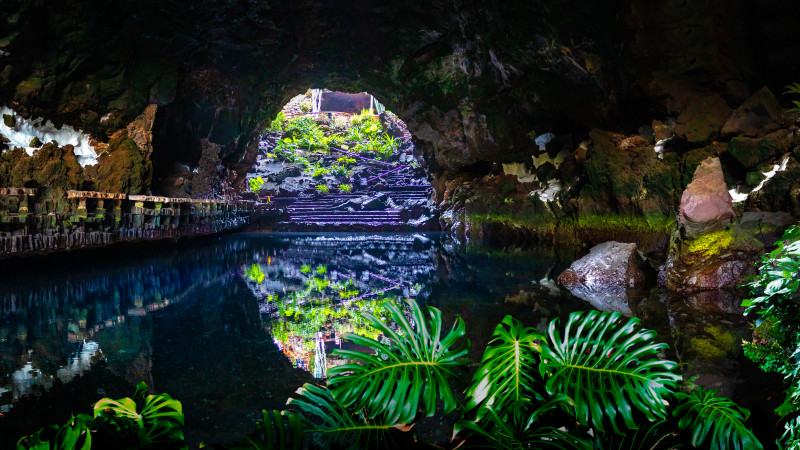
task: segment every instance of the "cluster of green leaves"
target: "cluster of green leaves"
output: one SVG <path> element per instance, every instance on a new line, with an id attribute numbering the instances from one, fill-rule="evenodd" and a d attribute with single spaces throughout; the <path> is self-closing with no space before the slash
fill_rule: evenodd
<path id="1" fill-rule="evenodd" d="M 246 274 L 247 278 L 258 284 L 262 284 L 265 278 L 265 275 L 259 264 L 254 263 L 247 269 Z"/>
<path id="2" fill-rule="evenodd" d="M 355 152 L 373 152 L 378 160 L 388 160 L 397 149 L 397 141 L 391 136 L 384 131 L 378 119 L 367 110 L 363 110 L 361 114 L 352 116 L 350 124 L 352 126 L 346 131 L 345 140 L 351 143 L 352 147 L 344 144 L 343 149 Z"/>
<path id="3" fill-rule="evenodd" d="M 352 189 L 352 185 L 348 184 L 339 184 L 338 187 L 339 191 L 346 194 L 351 193 Z"/>
<path id="4" fill-rule="evenodd" d="M 674 373 L 675 363 L 657 358 L 666 345 L 654 342 L 655 333 L 641 328 L 637 319 L 625 319 L 617 313 L 590 312 L 571 314 L 563 329 L 556 320 L 549 324 L 547 335 L 526 327 L 508 315 L 498 326 L 466 393 L 467 401 L 455 430 L 470 448 L 618 448 L 625 447 L 672 448 L 681 442 L 713 448 L 762 448 L 745 424 L 748 413 L 727 399 L 701 389 L 687 394 L 676 389 L 680 377 Z M 380 441 L 406 445 L 414 439 L 411 433 L 404 433 L 419 419 L 439 412 L 448 413 L 459 408 L 452 385 L 460 378 L 469 344 L 460 318 L 449 331 L 443 331 L 441 313 L 433 307 L 425 310 L 409 300 L 406 311 L 392 303 L 386 303 L 387 321 L 365 313 L 364 317 L 383 335 L 383 339 L 347 336 L 353 343 L 374 351 L 335 350 L 336 355 L 354 362 L 331 369 L 327 388 L 306 384 L 288 404 L 302 419 L 310 441 L 323 446 L 333 445 L 345 448 L 372 448 Z"/>
<path id="5" fill-rule="evenodd" d="M 280 132 L 284 131 L 287 119 L 285 113 L 281 110 L 277 115 L 275 119 L 271 122 L 270 126 L 267 131 L 274 132 Z"/>
<path id="6" fill-rule="evenodd" d="M 794 226 L 786 230 L 780 242 L 776 243 L 776 248 L 763 256 L 758 268 L 758 273 L 748 284 L 752 297 L 744 301 L 745 314 L 756 316 L 752 340 L 743 344 L 745 354 L 760 366 L 762 370 L 783 374 L 788 385 L 786 400 L 776 412 L 784 418 L 786 432 L 782 439 L 786 447 L 800 448 L 800 376 L 800 294 L 797 290 L 800 286 L 800 227 Z"/>
<path id="7" fill-rule="evenodd" d="M 166 394 L 147 395 L 147 387 L 143 381 L 137 387 L 133 398 L 123 398 L 115 400 L 108 398 L 100 399 L 93 407 L 93 417 L 83 413 L 73 417 L 63 426 L 46 426 L 32 435 L 21 438 L 17 445 L 18 449 L 50 450 L 55 449 L 79 449 L 83 450 L 95 448 L 134 449 L 143 448 L 186 449 L 182 428 L 184 421 L 181 403 Z"/>
<path id="8" fill-rule="evenodd" d="M 786 94 L 800 94 L 800 83 L 796 83 L 786 86 L 785 91 Z M 794 107 L 789 110 L 790 113 L 794 115 L 800 115 L 800 101 L 793 100 L 792 102 Z"/>
<path id="9" fill-rule="evenodd" d="M 265 183 L 262 177 L 258 176 L 258 177 L 250 179 L 249 182 L 249 186 L 251 191 L 255 193 L 258 193 L 261 189 Z"/>
<path id="10" fill-rule="evenodd" d="M 667 346 L 654 342 L 655 333 L 640 327 L 638 319 L 626 319 L 619 314 L 593 311 L 570 314 L 564 327 L 555 319 L 544 334 L 508 316 L 498 325 L 466 392 L 467 400 L 455 429 L 465 448 L 579 448 L 676 448 L 683 443 L 714 449 L 759 449 L 763 447 L 744 423 L 749 413 L 712 391 L 698 390 L 688 393 L 677 390 L 679 376 L 674 373 L 676 363 L 659 359 L 657 355 Z M 227 449 L 318 448 L 406 448 L 418 442 L 411 428 L 417 420 L 461 408 L 453 386 L 463 373 L 470 344 L 460 317 L 449 330 L 444 329 L 441 311 L 409 300 L 404 308 L 392 302 L 383 303 L 380 311 L 359 313 L 382 337 L 346 336 L 353 343 L 370 351 L 337 349 L 334 354 L 351 362 L 331 369 L 327 387 L 306 383 L 288 403 L 291 412 L 265 411 L 254 432 Z M 184 448 L 180 426 L 184 422 L 179 403 L 166 396 L 145 396 L 143 383 L 133 399 L 102 400 L 95 405 L 95 422 L 106 424 L 117 438 L 112 448 L 131 448 L 135 445 L 163 448 Z M 65 448 L 42 443 L 46 437 L 90 449 L 93 427 L 74 418 L 63 428 L 21 439 L 22 448 Z"/>
<path id="11" fill-rule="evenodd" d="M 316 185 L 315 187 L 317 191 L 318 192 L 322 194 L 328 194 L 329 192 L 329 188 L 328 186 L 324 184 L 319 184 L 321 185 Z"/>

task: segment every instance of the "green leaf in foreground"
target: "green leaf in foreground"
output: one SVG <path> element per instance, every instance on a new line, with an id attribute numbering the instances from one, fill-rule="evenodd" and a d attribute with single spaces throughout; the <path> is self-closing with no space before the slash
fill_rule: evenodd
<path id="1" fill-rule="evenodd" d="M 464 339 L 465 327 L 461 318 L 457 319 L 451 330 L 442 338 L 442 322 L 441 311 L 428 307 L 425 312 L 414 300 L 409 300 L 410 319 L 406 317 L 402 309 L 388 301 L 382 305 L 399 328 L 398 333 L 386 323 L 367 313 L 362 314 L 374 328 L 390 339 L 391 343 L 385 344 L 373 339 L 349 333 L 345 338 L 354 344 L 374 349 L 376 353 L 337 349 L 333 353 L 339 357 L 356 361 L 330 369 L 329 385 L 337 400 L 347 407 L 364 411 L 369 418 L 383 416 L 388 424 L 413 423 L 419 409 L 425 416 L 432 416 L 437 410 L 437 399 L 443 400 L 444 414 L 457 408 L 457 402 L 450 383 L 459 377 L 454 370 L 464 364 L 463 360 L 468 350 L 468 341 Z"/>
<path id="2" fill-rule="evenodd" d="M 522 323 L 509 315 L 497 326 L 486 349 L 480 366 L 473 377 L 472 386 L 466 391 L 469 400 L 465 409 L 469 411 L 475 407 L 480 406 L 476 414 L 477 419 L 482 418 L 490 407 L 498 414 L 503 417 L 511 404 L 528 401 L 529 399 L 542 400 L 543 396 L 536 389 L 541 387 L 541 380 L 538 379 L 537 368 L 541 347 L 540 343 L 545 340 L 545 336 L 533 328 L 523 327 Z"/>
<path id="3" fill-rule="evenodd" d="M 673 415 L 679 419 L 678 425 L 680 429 L 690 432 L 692 445 L 698 447 L 708 443 L 710 450 L 752 450 L 763 449 L 762 445 L 744 423 L 749 416 L 749 411 L 739 407 L 732 401 L 725 397 L 718 397 L 715 390 L 705 390 L 700 387 L 690 393 L 679 392 L 675 394 L 679 403 L 673 411 Z"/>
<path id="4" fill-rule="evenodd" d="M 378 442 L 381 447 L 401 448 L 409 443 L 411 437 L 396 428 L 393 424 L 379 418 L 369 419 L 360 413 L 352 411 L 335 400 L 331 392 L 326 388 L 307 383 L 297 391 L 298 396 L 289 400 L 289 406 L 298 412 L 302 419 L 305 428 L 304 432 L 314 445 L 329 448 L 333 443 L 335 448 L 357 449 L 378 448 Z"/>
<path id="5" fill-rule="evenodd" d="M 654 343 L 656 332 L 639 328 L 639 319 L 625 319 L 621 314 L 595 311 L 570 313 L 563 335 L 558 326 L 558 320 L 552 320 L 548 330 L 549 343 L 542 350 L 542 361 L 539 367 L 541 375 L 545 378 L 547 391 L 552 395 L 559 393 L 567 395 L 574 400 L 576 407 L 576 417 L 583 425 L 590 425 L 603 432 L 609 423 L 614 432 L 622 433 L 618 423 L 621 418 L 625 428 L 632 429 L 638 427 L 632 412 L 638 409 L 649 421 L 664 417 L 667 413 L 667 402 L 664 398 L 672 393 L 672 389 L 680 377 L 672 372 L 677 363 L 658 359 L 657 353 L 668 347 L 665 343 Z"/>

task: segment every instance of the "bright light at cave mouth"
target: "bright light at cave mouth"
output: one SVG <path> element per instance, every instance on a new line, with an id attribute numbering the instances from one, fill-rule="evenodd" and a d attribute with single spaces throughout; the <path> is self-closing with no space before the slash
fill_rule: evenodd
<path id="1" fill-rule="evenodd" d="M 74 149 L 74 153 L 82 166 L 93 165 L 97 163 L 97 156 L 94 149 L 89 143 L 90 139 L 89 135 L 68 125 L 63 125 L 59 130 L 50 120 L 46 121 L 42 118 L 30 119 L 23 118 L 10 108 L 3 106 L 0 110 L 0 115 L 3 119 L 0 123 L 0 134 L 9 140 L 7 144 L 9 148 L 19 147 L 24 149 L 28 155 L 32 156 L 37 147 L 31 146 L 31 142 L 36 138 L 43 144 L 53 141 L 57 142 L 59 146 L 72 145 Z"/>
<path id="2" fill-rule="evenodd" d="M 320 231 L 387 230 L 405 231 L 438 229 L 438 213 L 432 198 L 432 188 L 420 156 L 416 151 L 406 124 L 368 93 L 348 93 L 319 89 L 310 90 L 291 99 L 281 110 L 261 137 L 256 161 L 247 177 L 249 189 L 243 196 L 268 205 L 274 201 L 284 206 L 288 216 L 275 226 L 279 229 L 307 229 Z"/>

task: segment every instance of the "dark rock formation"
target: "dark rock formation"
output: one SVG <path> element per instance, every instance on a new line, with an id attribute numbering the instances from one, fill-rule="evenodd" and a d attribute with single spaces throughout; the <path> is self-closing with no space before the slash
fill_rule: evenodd
<path id="1" fill-rule="evenodd" d="M 765 126 L 769 124 L 780 124 L 783 118 L 783 111 L 778 101 L 769 89 L 765 87 L 755 93 L 744 102 L 741 106 L 737 108 L 723 126 L 721 132 L 723 136 L 741 135 L 754 136 Z"/>
<path id="2" fill-rule="evenodd" d="M 645 280 L 643 265 L 636 251 L 636 244 L 615 242 L 611 241 L 596 246 L 591 249 L 589 254 L 571 264 L 569 268 L 557 278 L 572 294 L 590 303 L 596 308 L 603 311 L 616 311 L 629 316 L 633 314 L 629 296 L 629 292 L 635 289 L 643 287 Z"/>

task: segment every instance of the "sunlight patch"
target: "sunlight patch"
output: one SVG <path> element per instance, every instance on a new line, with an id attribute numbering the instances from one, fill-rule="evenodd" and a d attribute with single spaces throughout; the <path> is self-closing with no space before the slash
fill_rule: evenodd
<path id="1" fill-rule="evenodd" d="M 29 145 L 35 137 L 43 144 L 53 141 L 57 142 L 59 146 L 72 145 L 77 159 L 82 166 L 97 164 L 97 156 L 93 147 L 89 144 L 90 136 L 68 125 L 64 125 L 58 130 L 50 120 L 45 122 L 43 118 L 39 118 L 32 120 L 26 119 L 21 117 L 8 107 L 0 107 L 0 115 L 11 115 L 15 117 L 15 123 L 13 127 L 7 126 L 4 120 L 0 122 L 0 133 L 10 141 L 8 144 L 10 148 L 17 147 L 24 148 L 28 155 L 32 156 L 36 148 Z"/>

